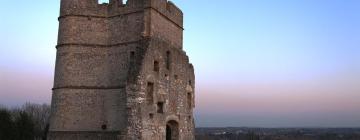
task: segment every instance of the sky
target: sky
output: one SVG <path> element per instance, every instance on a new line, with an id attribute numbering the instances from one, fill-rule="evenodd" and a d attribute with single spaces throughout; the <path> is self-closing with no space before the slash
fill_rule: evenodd
<path id="1" fill-rule="evenodd" d="M 197 127 L 214 127 L 235 126 L 258 127 L 360 127 L 360 1 L 356 0 L 228 0 L 224 1 L 212 0 L 172 0 L 183 10 L 185 27 L 184 34 L 184 48 L 195 68 L 196 74 L 196 104 L 195 115 Z M 43 103 L 50 103 L 53 82 L 58 24 L 59 6 L 60 0 L 3 0 L 0 6 L 0 104 L 8 106 L 17 106 L 26 102 Z"/>

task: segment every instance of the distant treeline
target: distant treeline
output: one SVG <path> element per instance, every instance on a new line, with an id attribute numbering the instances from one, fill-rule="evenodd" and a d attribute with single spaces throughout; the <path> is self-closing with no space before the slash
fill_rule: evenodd
<path id="1" fill-rule="evenodd" d="M 17 108 L 7 108 L 4 106 L 0 106 L 0 140 L 46 140 L 46 137 L 49 125 L 48 126 L 48 121 L 50 113 L 50 106 L 46 104 L 41 105 L 37 104 L 26 103 L 22 106 Z"/>

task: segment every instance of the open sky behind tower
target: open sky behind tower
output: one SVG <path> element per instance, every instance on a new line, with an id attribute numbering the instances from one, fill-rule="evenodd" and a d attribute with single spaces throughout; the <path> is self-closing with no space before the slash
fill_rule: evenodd
<path id="1" fill-rule="evenodd" d="M 195 112 L 197 126 L 248 126 L 271 127 L 360 127 L 360 1 L 356 0 L 228 0 L 224 1 L 212 0 L 173 0 L 183 10 L 185 17 L 184 48 L 195 67 L 196 73 L 196 108 Z M 0 6 L 0 103 L 9 106 L 17 106 L 26 102 L 45 103 L 50 103 L 54 69 L 58 24 L 57 18 L 59 14 L 59 0 L 3 0 Z"/>

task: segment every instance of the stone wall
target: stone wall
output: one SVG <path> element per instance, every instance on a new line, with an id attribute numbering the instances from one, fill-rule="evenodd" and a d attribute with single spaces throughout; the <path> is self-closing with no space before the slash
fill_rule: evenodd
<path id="1" fill-rule="evenodd" d="M 142 136 L 145 138 L 151 137 L 155 140 L 161 140 L 165 139 L 166 122 L 173 120 L 178 122 L 180 135 L 178 139 L 185 140 L 192 140 L 194 132 L 193 107 L 194 107 L 194 70 L 188 58 L 184 52 L 172 46 L 167 42 L 154 38 L 153 37 L 150 41 L 143 63 L 140 81 L 141 90 L 139 94 L 142 101 L 139 106 L 142 106 L 141 111 L 143 130 Z M 153 83 L 154 87 L 153 92 L 149 93 L 148 88 L 148 83 Z M 147 94 L 152 94 L 153 98 L 153 102 L 148 102 L 147 98 Z M 158 103 L 163 103 L 163 112 L 158 112 L 159 108 Z M 159 68 L 157 72 L 154 68 L 154 63 L 155 61 L 159 63 Z M 169 69 L 166 67 L 167 59 L 170 59 L 170 65 Z M 170 58 L 166 57 L 170 52 Z M 191 98 L 188 98 L 188 94 L 190 94 Z M 189 102 L 191 103 L 189 107 Z"/>
<path id="2" fill-rule="evenodd" d="M 52 103 L 49 138 L 51 140 L 68 140 L 75 139 L 79 140 L 92 139 L 114 139 L 121 140 L 126 139 L 161 140 L 165 139 L 167 130 L 171 127 L 175 138 L 183 140 L 194 140 L 194 121 L 193 116 L 195 79 L 193 66 L 189 62 L 188 58 L 182 49 L 183 29 L 182 12 L 172 3 L 165 0 L 128 0 L 126 4 L 116 0 L 110 0 L 110 4 L 98 4 L 97 0 L 61 0 L 61 7 L 59 21 L 59 33 Z"/>

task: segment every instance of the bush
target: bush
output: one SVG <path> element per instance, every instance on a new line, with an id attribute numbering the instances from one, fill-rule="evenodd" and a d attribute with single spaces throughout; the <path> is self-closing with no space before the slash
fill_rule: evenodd
<path id="1" fill-rule="evenodd" d="M 48 123 L 50 112 L 50 106 L 45 104 L 43 105 L 33 104 L 27 103 L 20 108 L 7 109 L 4 107 L 0 107 L 0 140 L 42 140 L 40 139 L 46 140 L 47 131 L 48 127 Z"/>

